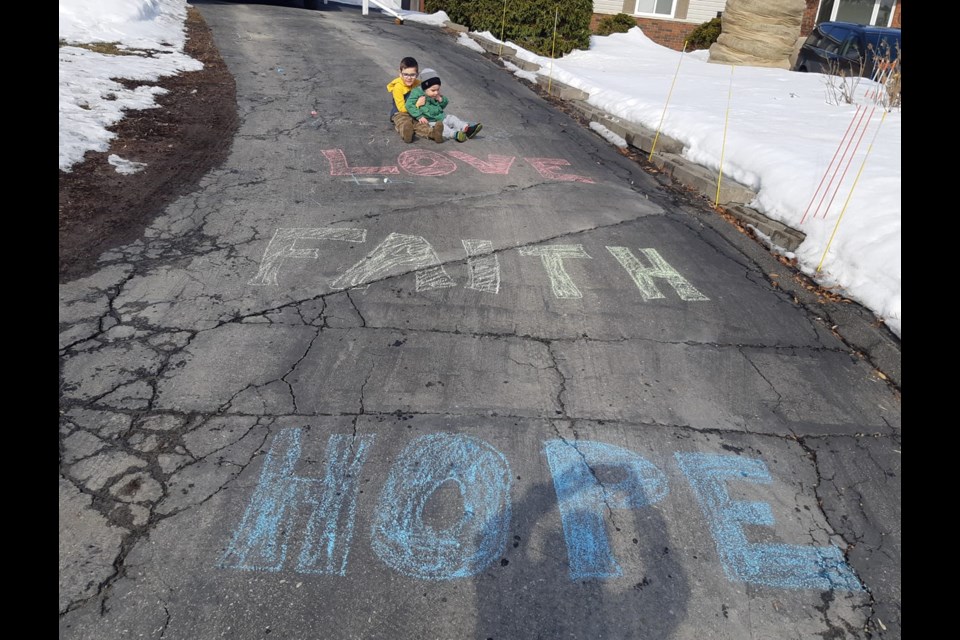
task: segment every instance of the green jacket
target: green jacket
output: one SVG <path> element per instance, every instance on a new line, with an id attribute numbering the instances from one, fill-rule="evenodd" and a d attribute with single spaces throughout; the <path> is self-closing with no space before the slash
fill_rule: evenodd
<path id="1" fill-rule="evenodd" d="M 418 86 L 412 89 L 406 101 L 406 107 L 409 114 L 415 119 L 424 117 L 433 122 L 442 121 L 445 115 L 444 110 L 449 103 L 449 99 L 445 95 L 438 101 L 432 98 L 425 96 L 423 89 Z M 422 95 L 426 97 L 426 102 L 422 107 L 418 108 L 415 104 Z"/>

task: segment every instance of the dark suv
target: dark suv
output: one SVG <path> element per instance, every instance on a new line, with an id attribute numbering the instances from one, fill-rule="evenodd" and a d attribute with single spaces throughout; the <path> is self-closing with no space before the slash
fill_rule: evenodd
<path id="1" fill-rule="evenodd" d="M 874 78 L 887 71 L 889 66 L 899 69 L 901 41 L 901 29 L 869 26 L 843 22 L 824 22 L 817 25 L 800 49 L 794 70 Z"/>

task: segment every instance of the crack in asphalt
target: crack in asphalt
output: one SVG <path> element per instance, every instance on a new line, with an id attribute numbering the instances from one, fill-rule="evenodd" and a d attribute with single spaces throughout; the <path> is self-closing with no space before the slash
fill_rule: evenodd
<path id="1" fill-rule="evenodd" d="M 166 631 L 172 619 L 171 614 L 165 602 L 162 606 L 165 613 L 165 619 L 160 629 L 160 638 L 162 639 L 165 637 Z"/>
<path id="2" fill-rule="evenodd" d="M 808 445 L 805 437 L 797 437 L 796 441 L 810 459 L 816 478 L 816 483 L 813 489 L 816 504 L 823 519 L 832 530 L 832 534 L 838 536 L 844 543 L 845 547 L 842 551 L 844 559 L 848 566 L 853 568 L 855 564 L 851 561 L 850 554 L 857 545 L 859 541 L 856 535 L 833 521 L 824 505 L 824 499 L 821 489 L 824 478 L 821 469 L 816 449 Z M 868 597 L 868 605 L 870 613 L 867 617 L 867 624 L 875 617 L 877 605 L 876 597 L 871 588 L 858 575 L 857 578 Z M 821 595 L 824 600 L 824 607 L 814 607 L 820 611 L 828 628 L 832 632 L 837 628 L 828 620 L 828 611 L 835 594 L 831 591 Z M 849 631 L 856 632 L 847 625 Z M 846 637 L 842 634 L 835 637 Z M 826 480 L 832 484 L 833 480 Z M 831 531 L 826 531 L 829 536 Z M 828 594 L 830 600 L 826 599 Z"/>
<path id="3" fill-rule="evenodd" d="M 364 319 L 364 325 L 359 327 L 336 328 L 332 331 L 348 331 L 353 329 L 364 328 L 376 331 L 391 331 L 411 333 L 454 335 L 480 339 L 490 338 L 497 339 L 513 339 L 543 343 L 583 343 L 600 344 L 649 343 L 670 346 L 706 347 L 721 349 L 751 349 L 779 351 L 783 350 L 810 353 L 832 353 L 849 354 L 846 350 L 833 347 L 810 345 L 800 345 L 776 343 L 769 344 L 759 343 L 736 343 L 682 340 L 663 340 L 647 337 L 598 338 L 583 335 L 571 337 L 543 336 L 510 332 L 485 331 L 481 332 L 467 329 L 415 328 L 390 325 L 368 325 Z"/>
<path id="4" fill-rule="evenodd" d="M 481 332 L 457 329 L 451 330 L 436 328 L 417 328 L 417 332 L 462 335 L 474 337 L 514 338 L 541 341 L 573 342 L 582 340 L 604 344 L 614 344 L 635 341 L 667 345 L 706 346 L 721 348 L 788 349 L 817 353 L 851 353 L 848 349 L 822 345 L 771 343 L 754 343 L 678 340 L 659 340 L 647 337 L 595 338 L 584 335 L 574 338 L 534 336 L 529 334 L 523 334 L 491 331 Z M 361 321 L 361 328 L 403 331 L 411 331 L 410 327 L 403 327 L 388 325 L 369 326 L 352 294 L 361 287 L 346 287 L 306 298 L 302 298 L 243 314 L 236 314 L 218 321 L 216 325 L 201 330 L 174 329 L 178 331 L 198 333 L 216 330 L 224 326 L 256 318 L 264 318 L 273 323 L 270 315 L 290 308 L 300 316 L 304 326 L 315 326 L 304 318 L 299 308 L 305 302 L 323 301 L 326 307 L 326 298 L 344 293 Z M 419 268 L 385 276 L 363 284 L 363 289 L 373 284 L 384 283 L 417 273 Z M 466 263 L 466 259 L 445 261 L 439 266 L 458 266 Z M 491 251 L 479 255 L 494 255 L 526 245 Z M 166 326 L 162 331 L 155 331 L 157 335 L 175 330 Z M 90 339 L 81 339 L 77 343 L 86 342 Z M 122 341 L 113 341 L 106 344 L 115 344 Z M 324 328 L 329 328 L 325 319 Z M 134 341 L 140 338 L 126 339 Z M 68 351 L 67 346 L 61 351 Z"/>
<path id="5" fill-rule="evenodd" d="M 250 390 L 257 390 L 270 384 L 275 381 L 271 381 L 263 384 L 250 383 L 245 386 L 234 393 L 222 403 L 213 411 L 214 415 L 221 415 L 228 412 L 231 407 L 234 400 L 241 395 Z M 233 413 L 232 415 L 245 415 L 243 414 Z"/>
<path id="6" fill-rule="evenodd" d="M 195 455 L 186 444 L 181 443 L 184 449 L 188 453 L 194 464 L 201 461 L 205 461 L 212 456 L 227 449 L 237 444 L 245 438 L 254 430 L 260 426 L 260 418 L 258 418 L 244 431 L 229 442 L 200 456 Z M 206 426 L 210 420 L 221 416 L 208 416 L 206 419 L 202 420 L 194 427 L 184 434 L 192 433 Z M 168 481 L 176 472 L 169 474 Z"/>
<path id="7" fill-rule="evenodd" d="M 577 445 L 578 438 L 574 430 L 575 440 L 571 441 L 566 438 L 560 431 L 557 425 L 557 420 L 550 420 L 551 423 L 557 436 L 568 446 L 572 447 L 577 453 L 581 460 L 601 489 L 602 499 L 606 508 L 607 515 L 611 523 L 617 531 L 621 530 L 616 521 L 613 509 L 609 500 L 608 490 L 602 480 L 597 473 L 595 468 L 589 463 L 585 455 Z"/>
<path id="8" fill-rule="evenodd" d="M 777 433 L 744 429 L 734 429 L 718 427 L 700 427 L 689 424 L 652 421 L 647 420 L 643 421 L 585 416 L 564 416 L 577 421 L 619 425 L 627 427 L 648 427 L 678 429 L 699 434 L 728 435 L 752 435 L 794 442 L 799 438 L 809 439 L 824 438 L 855 438 L 853 434 L 815 434 Z M 404 414 L 428 417 L 434 416 L 456 418 L 487 417 L 487 412 L 468 413 L 447 411 L 420 411 L 404 410 Z M 300 419 L 319 417 L 355 417 L 357 412 L 333 412 L 315 411 L 310 413 L 296 414 L 285 413 L 275 414 L 266 414 L 272 417 L 294 417 Z M 241 411 L 227 412 L 218 408 L 204 414 L 192 411 L 191 415 L 207 415 L 213 417 L 226 415 L 237 417 L 264 418 L 264 414 L 245 413 Z M 501 411 L 497 413 L 498 417 L 521 420 L 532 419 L 555 419 L 557 415 L 551 416 L 535 415 L 527 413 L 510 413 Z M 364 415 L 388 418 L 396 415 L 396 411 L 378 411 L 365 409 Z M 866 434 L 876 438 L 888 438 L 897 443 L 897 435 L 878 432 Z M 109 405 L 84 407 L 100 411 L 124 412 Z M 165 410 L 156 415 L 177 415 L 176 412 Z M 566 412 L 565 406 L 561 411 Z"/>
<path id="9" fill-rule="evenodd" d="M 267 441 L 272 434 L 271 430 L 275 421 L 272 416 L 265 424 L 256 423 L 249 429 L 247 433 L 261 426 L 265 427 L 265 432 L 263 437 L 257 445 L 253 447 L 249 459 L 242 463 L 230 461 L 217 461 L 217 466 L 227 465 L 237 467 L 237 471 L 224 480 L 221 486 L 204 498 L 179 509 L 171 511 L 165 514 L 157 514 L 160 519 L 156 522 L 173 517 L 188 510 L 194 509 L 203 505 L 227 489 L 232 480 L 240 476 L 246 469 L 258 456 L 258 452 L 263 450 Z M 204 456 L 197 461 L 205 461 L 208 456 Z M 239 439 L 232 444 L 240 443 Z"/>
<path id="10" fill-rule="evenodd" d="M 813 608 L 821 613 L 824 625 L 827 627 L 827 631 L 820 634 L 823 638 L 846 638 L 848 633 L 852 634 L 856 636 L 859 630 L 842 618 L 839 619 L 841 626 L 834 624 L 830 619 L 829 615 L 830 609 L 836 599 L 836 593 L 833 591 L 823 591 L 820 595 L 822 606 L 814 606 Z M 867 621 L 871 620 L 868 617 Z"/>
<path id="11" fill-rule="evenodd" d="M 125 380 L 112 387 L 104 393 L 85 398 L 76 398 L 64 399 L 62 395 L 66 385 L 63 381 L 63 367 L 65 363 L 63 359 L 66 354 L 61 354 L 60 368 L 61 392 L 60 403 L 62 407 L 80 406 L 85 407 L 96 407 L 105 398 L 127 386 L 142 383 L 150 388 L 150 397 L 146 399 L 146 407 L 136 409 L 135 416 L 153 413 L 158 394 L 157 384 L 166 374 L 173 359 L 190 346 L 199 332 L 180 329 L 176 333 L 186 334 L 183 345 L 173 349 L 165 350 L 150 344 L 150 339 L 171 333 L 167 330 L 154 331 L 146 336 L 125 338 L 102 344 L 98 349 L 90 349 L 89 352 L 95 353 L 104 349 L 126 344 L 138 345 L 148 350 L 155 355 L 159 363 L 152 374 L 142 369 L 123 370 L 124 372 L 138 375 L 134 380 Z M 125 408 L 106 403 L 104 404 L 112 410 Z"/>
<path id="12" fill-rule="evenodd" d="M 518 360 L 512 356 L 507 355 L 507 360 L 521 367 L 528 367 L 538 371 L 542 371 L 546 369 L 555 369 L 555 366 L 543 367 L 538 366 L 535 364 L 530 362 L 526 362 Z"/>
<path id="13" fill-rule="evenodd" d="M 147 523 L 129 532 L 121 542 L 121 549 L 113 563 L 114 573 L 99 584 L 96 593 L 82 600 L 84 604 L 94 598 L 100 597 L 100 615 L 104 618 L 109 612 L 107 605 L 114 585 L 126 575 L 126 558 L 140 540 L 148 536 L 150 531 L 166 519 L 172 518 L 188 510 L 202 506 L 226 489 L 232 480 L 241 475 L 257 456 L 257 451 L 262 451 L 271 433 L 272 419 L 261 425 L 258 419 L 242 437 L 231 444 L 237 444 L 256 427 L 266 426 L 263 438 L 253 449 L 248 460 L 242 464 L 230 462 L 231 466 L 235 466 L 239 469 L 230 475 L 217 490 L 212 492 L 205 498 L 182 508 L 165 513 L 158 513 L 151 507 Z M 169 475 L 162 484 L 165 496 L 168 490 L 168 483 L 175 473 Z M 201 458 L 194 458 L 198 462 L 217 452 L 212 452 Z M 70 606 L 60 617 L 78 607 Z M 162 503 L 162 498 L 157 503 Z"/>
<path id="14" fill-rule="evenodd" d="M 108 327 L 104 326 L 108 319 L 113 319 L 116 324 L 122 324 L 119 319 L 119 314 L 114 307 L 114 303 L 126 284 L 137 275 L 136 268 L 131 265 L 131 270 L 121 282 L 104 290 L 91 291 L 88 295 L 79 298 L 71 302 L 89 302 L 94 303 L 105 295 L 107 299 L 107 310 L 97 318 L 97 330 L 92 334 L 76 340 L 64 346 L 59 349 L 61 356 L 67 352 L 73 350 L 76 346 L 88 341 L 98 339 L 115 324 Z M 71 323 L 61 323 L 61 326 L 73 326 L 90 322 L 93 318 Z"/>
<path id="15" fill-rule="evenodd" d="M 346 297 L 351 304 L 355 312 L 360 319 L 361 323 L 361 328 L 367 328 L 368 326 L 366 320 L 352 296 L 352 291 L 349 289 L 345 290 Z"/>
<path id="16" fill-rule="evenodd" d="M 310 352 L 315 342 L 322 333 L 323 328 L 317 328 L 314 335 L 298 360 L 293 363 L 288 371 L 284 375 L 279 378 L 287 387 L 291 397 L 295 412 L 299 412 L 295 391 L 292 384 L 286 378 L 293 373 Z"/>
<path id="17" fill-rule="evenodd" d="M 359 397 L 359 410 L 352 422 L 352 435 L 348 459 L 352 456 L 354 444 L 358 435 L 358 423 L 361 417 L 366 414 L 365 407 L 365 390 L 368 383 L 373 374 L 373 367 L 371 367 L 360 388 Z"/>
<path id="18" fill-rule="evenodd" d="M 567 410 L 563 398 L 566 388 L 566 378 L 560 368 L 559 364 L 559 360 L 553 348 L 553 342 L 545 342 L 547 352 L 551 359 L 551 368 L 556 372 L 559 383 L 555 399 L 556 405 L 559 409 L 555 410 L 558 415 L 567 419 Z"/>
<path id="19" fill-rule="evenodd" d="M 756 372 L 760 378 L 764 380 L 777 397 L 776 404 L 769 410 L 776 415 L 779 415 L 778 411 L 783 402 L 783 395 L 778 391 L 773 383 L 760 369 L 753 361 L 748 354 L 744 352 L 743 348 L 738 348 L 739 352 L 742 356 L 751 366 Z M 781 419 L 785 419 L 782 415 Z"/>
<path id="20" fill-rule="evenodd" d="M 105 587 L 113 577 L 117 575 L 119 554 L 112 563 L 113 573 L 105 579 L 98 583 L 96 591 L 88 596 L 71 600 L 63 610 L 59 612 L 60 619 L 72 611 L 84 606 L 89 602 L 99 597 Z M 64 474 L 62 468 L 60 474 L 60 479 L 64 480 L 69 483 L 83 495 L 87 495 L 93 497 L 93 493 L 88 490 L 74 478 Z M 124 547 L 124 539 L 128 536 L 124 536 L 120 543 L 121 555 Z M 101 616 L 105 613 L 103 602 L 101 601 L 100 606 Z M 90 506 L 93 508 L 97 500 L 93 499 Z M 113 524 L 108 518 L 108 523 Z"/>

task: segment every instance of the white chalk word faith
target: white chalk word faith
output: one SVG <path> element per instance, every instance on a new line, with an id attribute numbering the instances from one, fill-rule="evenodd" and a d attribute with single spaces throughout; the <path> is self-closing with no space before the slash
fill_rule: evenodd
<path id="1" fill-rule="evenodd" d="M 422 236 L 391 232 L 380 244 L 330 282 L 332 290 L 363 289 L 373 282 L 393 276 L 414 272 L 417 292 L 454 287 L 459 285 L 444 267 L 431 243 Z M 301 245 L 328 240 L 356 244 L 366 243 L 366 230 L 343 228 L 279 228 L 266 247 L 258 272 L 247 283 L 252 286 L 278 286 L 278 275 L 283 264 L 288 260 L 320 260 L 320 248 Z M 653 248 L 640 248 L 638 256 L 629 247 L 607 246 L 607 250 L 626 272 L 645 301 L 665 298 L 664 287 L 670 287 L 682 301 L 699 302 L 710 301 Z M 562 299 L 580 299 L 582 293 L 565 267 L 565 260 L 593 260 L 580 243 L 520 247 L 519 256 L 539 258 L 554 298 Z M 494 295 L 499 293 L 501 286 L 501 265 L 492 241 L 484 239 L 461 239 L 466 256 L 467 276 L 465 288 Z"/>
<path id="2" fill-rule="evenodd" d="M 442 432 L 416 436 L 400 451 L 386 477 L 370 518 L 369 541 L 375 556 L 395 572 L 421 580 L 453 580 L 478 575 L 502 556 L 509 536 L 512 516 L 511 490 L 513 474 L 507 457 L 492 444 L 476 437 Z M 361 474 L 376 435 L 330 435 L 320 477 L 309 477 L 297 472 L 307 429 L 281 429 L 273 441 L 248 504 L 217 566 L 224 569 L 346 576 L 355 523 Z M 776 588 L 859 591 L 864 589 L 839 547 L 787 544 L 756 533 L 758 527 L 771 529 L 776 523 L 773 510 L 767 502 L 738 500 L 731 497 L 745 483 L 772 485 L 775 481 L 763 460 L 710 453 L 676 452 L 674 458 L 679 475 L 689 483 L 725 575 L 730 581 Z M 607 526 L 613 511 L 640 511 L 668 499 L 671 490 L 666 473 L 634 450 L 600 441 L 545 440 L 542 452 L 551 475 L 565 544 L 569 580 L 613 580 L 626 575 L 610 543 Z M 426 518 L 424 506 L 444 487 L 458 492 L 456 515 L 444 526 Z M 600 467 L 615 470 L 617 481 L 601 483 L 594 470 Z"/>
<path id="3" fill-rule="evenodd" d="M 405 150 L 399 154 L 395 165 L 372 166 L 350 166 L 343 149 L 330 149 L 321 151 L 329 164 L 330 176 L 364 176 L 371 175 L 382 176 L 398 175 L 402 172 L 415 176 L 434 177 L 448 175 L 458 170 L 457 160 L 483 174 L 508 175 L 515 161 L 516 157 L 488 154 L 485 160 L 459 150 L 454 150 L 443 153 L 420 149 Z M 594 180 L 585 176 L 567 172 L 564 168 L 571 165 L 567 160 L 555 158 L 523 158 L 526 162 L 544 178 L 555 181 L 594 184 Z"/>

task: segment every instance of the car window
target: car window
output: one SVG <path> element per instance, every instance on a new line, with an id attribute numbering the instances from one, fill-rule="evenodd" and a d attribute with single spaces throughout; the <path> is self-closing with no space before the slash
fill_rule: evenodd
<path id="1" fill-rule="evenodd" d="M 850 34 L 850 30 L 846 27 L 834 25 L 829 29 L 825 29 L 825 40 L 821 48 L 830 53 L 839 53 Z"/>
<path id="2" fill-rule="evenodd" d="M 859 34 L 855 33 L 850 33 L 843 44 L 842 48 L 840 52 L 841 56 L 850 60 L 857 60 L 862 59 L 864 52 L 863 52 Z"/>
<path id="3" fill-rule="evenodd" d="M 817 27 L 822 33 L 824 38 L 829 37 L 834 30 L 838 27 L 832 23 L 822 23 Z"/>
<path id="4" fill-rule="evenodd" d="M 805 41 L 805 45 L 816 48 L 821 48 L 824 40 L 824 35 L 822 31 L 820 26 L 817 26 L 811 33 Z"/>

